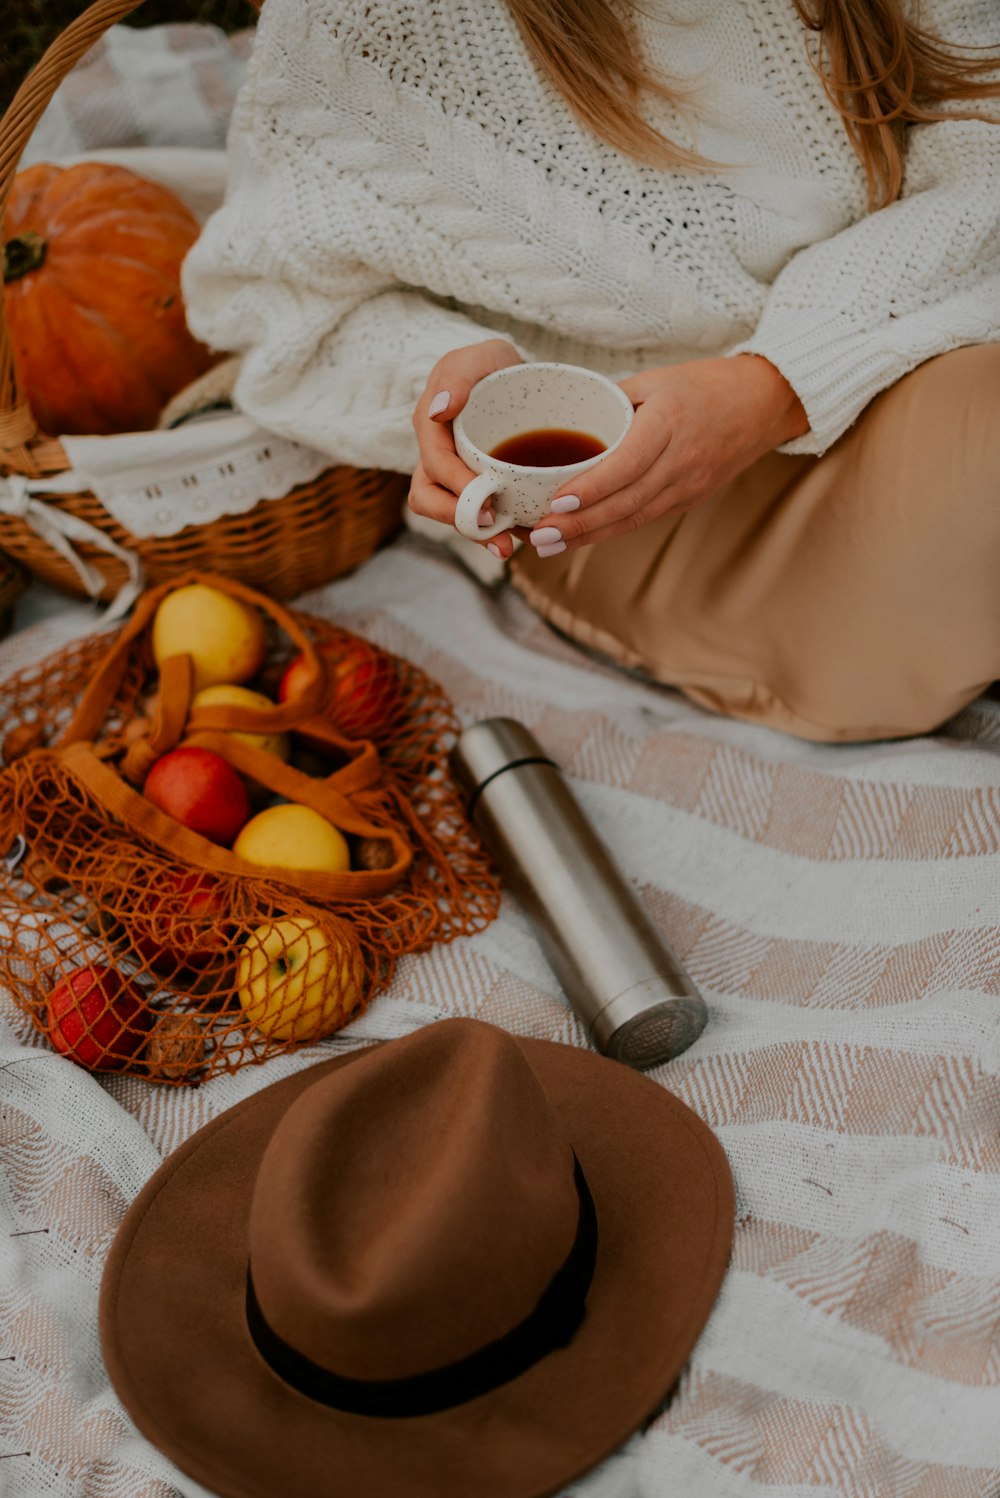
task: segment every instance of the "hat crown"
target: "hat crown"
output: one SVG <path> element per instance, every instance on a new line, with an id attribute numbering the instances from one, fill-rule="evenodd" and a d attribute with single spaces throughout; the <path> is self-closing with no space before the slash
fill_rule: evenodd
<path id="1" fill-rule="evenodd" d="M 442 1021 L 331 1072 L 303 1093 L 280 1119 L 260 1163 L 250 1215 L 250 1260 L 257 1303 L 272 1331 L 310 1361 L 347 1379 L 393 1380 L 448 1366 L 509 1332 L 531 1313 L 572 1247 L 580 1214 L 572 1147 L 520 1047 L 502 1031 L 474 1020 Z"/>

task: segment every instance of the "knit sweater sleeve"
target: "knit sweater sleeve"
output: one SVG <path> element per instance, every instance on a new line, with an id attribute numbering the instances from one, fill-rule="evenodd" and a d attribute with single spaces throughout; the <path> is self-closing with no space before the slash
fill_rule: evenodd
<path id="1" fill-rule="evenodd" d="M 505 335 L 405 283 L 399 262 L 378 253 L 378 205 L 367 200 L 363 174 L 349 154 L 359 143 L 348 141 L 341 173 L 302 142 L 301 113 L 283 106 L 281 79 L 273 65 L 259 66 L 255 57 L 237 104 L 228 139 L 228 176 L 225 202 L 210 218 L 184 263 L 182 279 L 189 325 L 208 346 L 244 355 L 233 397 L 240 409 L 267 429 L 329 454 L 333 462 L 412 472 L 420 454 L 410 421 L 434 364 L 450 349 Z M 361 141 L 361 151 L 381 148 Z"/>
<path id="2" fill-rule="evenodd" d="M 939 122 L 911 127 L 901 198 L 826 239 L 796 253 L 776 277 L 753 335 L 726 352 L 762 354 L 781 371 L 801 400 L 810 422 L 809 432 L 778 449 L 787 453 L 819 454 L 829 448 L 874 396 L 926 359 L 958 347 L 1000 339 L 1000 126 L 978 120 Z"/>

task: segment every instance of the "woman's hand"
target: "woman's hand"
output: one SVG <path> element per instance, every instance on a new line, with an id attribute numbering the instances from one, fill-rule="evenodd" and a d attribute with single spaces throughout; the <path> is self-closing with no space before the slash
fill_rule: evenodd
<path id="1" fill-rule="evenodd" d="M 800 401 L 774 365 L 758 355 L 698 360 L 652 370 L 619 382 L 637 410 L 629 433 L 614 453 L 556 491 L 549 514 L 535 525 L 528 538 L 541 556 L 551 556 L 634 530 L 651 520 L 696 508 L 765 453 L 808 430 L 809 423 Z M 495 549 L 507 557 L 513 546 L 506 534 L 496 538 Z"/>
<path id="2" fill-rule="evenodd" d="M 499 369 L 524 362 L 516 349 L 507 340 L 493 339 L 448 352 L 434 367 L 411 419 L 420 449 L 420 459 L 412 477 L 408 503 L 414 512 L 453 525 L 458 494 L 476 476 L 457 455 L 450 424 L 464 406 L 474 383 Z"/>

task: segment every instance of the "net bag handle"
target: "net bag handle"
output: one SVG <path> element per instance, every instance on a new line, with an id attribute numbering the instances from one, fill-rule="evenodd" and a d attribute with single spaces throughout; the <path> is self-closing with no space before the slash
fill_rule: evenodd
<path id="1" fill-rule="evenodd" d="M 151 625 L 159 605 L 169 593 L 196 582 L 232 596 L 252 608 L 262 610 L 293 641 L 306 660 L 301 693 L 288 702 L 267 709 L 246 707 L 204 708 L 196 710 L 198 728 L 236 728 L 259 732 L 279 732 L 302 726 L 319 714 L 326 685 L 326 666 L 314 642 L 289 610 L 277 601 L 231 578 L 192 570 L 142 593 L 130 618 L 89 683 L 67 728 L 59 739 L 57 747 L 97 737 L 118 692 L 137 643 Z"/>
<path id="2" fill-rule="evenodd" d="M 393 859 L 387 869 L 326 874 L 284 870 L 277 877 L 302 892 L 326 899 L 364 899 L 388 891 L 408 869 L 414 854 L 398 829 L 372 822 L 353 803 L 351 796 L 379 783 L 382 767 L 374 744 L 343 739 L 319 712 L 326 683 L 326 663 L 306 630 L 284 605 L 231 578 L 193 571 L 142 593 L 130 618 L 91 679 L 70 724 L 54 748 L 79 781 L 129 829 L 152 840 L 168 852 L 210 872 L 261 877 L 262 870 L 166 817 L 96 753 L 93 746 L 135 651 L 142 648 L 160 602 L 175 589 L 201 582 L 264 612 L 298 646 L 306 660 L 302 695 L 270 709 L 226 707 L 190 709 L 194 675 L 190 655 L 175 655 L 163 661 L 160 673 L 160 703 L 151 732 L 156 752 L 164 752 L 189 728 L 188 742 L 215 750 L 238 770 L 276 792 L 316 810 L 343 831 L 387 842 Z M 331 744 L 357 756 L 323 781 L 303 774 L 262 749 L 233 740 L 225 730 L 279 731 L 307 725 L 310 732 L 324 731 Z"/>
<path id="3" fill-rule="evenodd" d="M 301 894 L 326 901 L 363 901 L 390 891 L 413 862 L 413 852 L 397 827 L 369 822 L 333 784 L 335 776 L 326 781 L 315 780 L 283 764 L 264 751 L 229 741 L 221 734 L 215 739 L 207 734 L 202 742 L 212 747 L 237 768 L 315 810 L 343 832 L 374 838 L 389 845 L 392 861 L 388 868 L 376 870 L 352 869 L 337 873 L 266 867 L 249 863 L 230 849 L 217 845 L 168 816 L 131 786 L 83 740 L 61 749 L 60 758 L 76 780 L 129 831 L 147 839 L 173 858 L 214 875 L 234 875 L 284 884 Z M 399 821 L 405 821 L 405 807 L 396 805 Z"/>

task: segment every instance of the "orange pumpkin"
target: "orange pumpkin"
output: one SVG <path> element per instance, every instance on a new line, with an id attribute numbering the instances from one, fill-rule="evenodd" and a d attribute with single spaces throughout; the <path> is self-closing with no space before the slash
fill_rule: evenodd
<path id="1" fill-rule="evenodd" d="M 186 324 L 180 284 L 180 264 L 199 232 L 198 221 L 170 190 L 117 165 L 86 163 L 66 168 L 41 163 L 17 174 L 3 225 L 3 273 L 6 310 L 19 388 L 47 435 L 112 433 L 153 428 L 165 402 L 214 363 L 216 356 L 193 338 Z"/>

